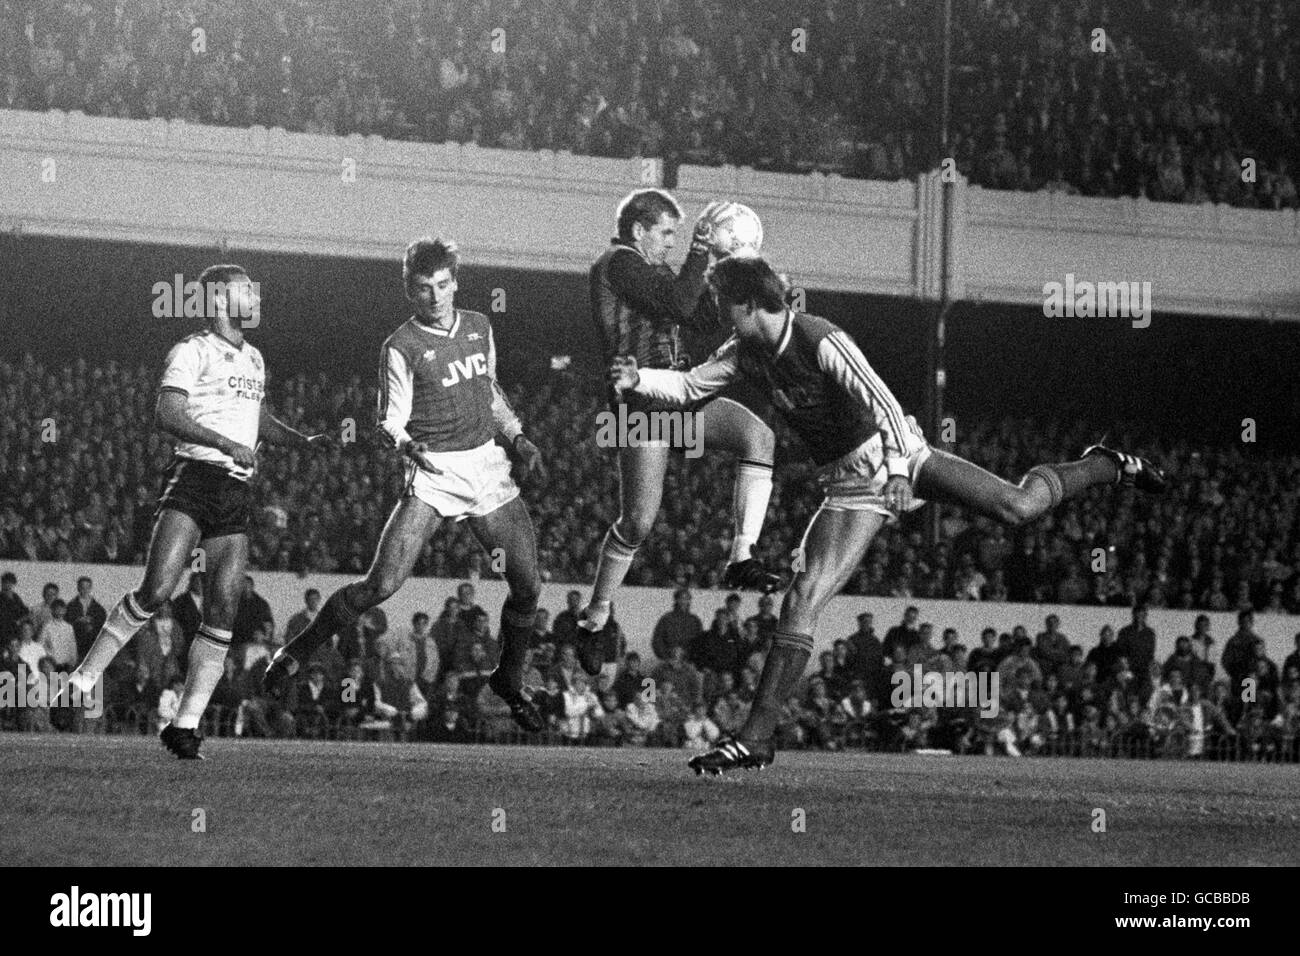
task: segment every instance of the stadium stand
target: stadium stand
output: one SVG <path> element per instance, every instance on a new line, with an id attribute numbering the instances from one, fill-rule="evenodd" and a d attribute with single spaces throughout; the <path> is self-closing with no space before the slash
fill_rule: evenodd
<path id="1" fill-rule="evenodd" d="M 331 135 L 379 135 L 389 138 L 612 156 L 663 156 L 670 172 L 680 163 L 746 165 L 766 170 L 898 180 L 938 164 L 939 24 L 929 5 L 905 0 L 823 0 L 794 9 L 774 0 L 750 3 L 588 0 L 541 3 L 487 0 L 468 5 L 391 0 L 362 5 L 339 2 L 124 4 L 100 0 L 5 2 L 0 10 L 0 108 L 78 110 L 93 115 L 242 126 L 261 125 Z M 961 171 L 982 186 L 1277 209 L 1297 207 L 1297 8 L 1280 0 L 1251 3 L 1194 0 L 1179 4 L 986 0 L 955 6 L 950 153 Z M 1254 161 L 1252 177 L 1243 176 L 1243 160 Z M 774 37 L 790 35 L 790 51 Z"/>

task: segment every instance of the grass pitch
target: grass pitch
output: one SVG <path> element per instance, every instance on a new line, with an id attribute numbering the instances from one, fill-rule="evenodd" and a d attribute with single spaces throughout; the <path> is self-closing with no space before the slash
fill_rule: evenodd
<path id="1" fill-rule="evenodd" d="M 25 837 L 0 840 L 0 865 L 421 865 L 559 864 L 1176 865 L 1296 865 L 1300 858 L 1300 769 L 1295 766 L 1103 760 L 972 758 L 782 752 L 771 768 L 720 779 L 697 779 L 686 770 L 680 751 L 313 742 L 208 740 L 205 762 L 177 762 L 152 738 L 9 734 L 0 737 L 0 833 Z M 1105 810 L 1106 832 L 1093 832 L 1094 809 Z M 195 832 L 196 810 L 203 810 L 204 832 Z"/>

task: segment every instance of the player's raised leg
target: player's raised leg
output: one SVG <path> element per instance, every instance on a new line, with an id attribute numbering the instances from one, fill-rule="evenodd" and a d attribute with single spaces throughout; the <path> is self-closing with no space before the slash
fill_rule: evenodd
<path id="1" fill-rule="evenodd" d="M 121 650 L 175 592 L 192 559 L 201 534 L 198 524 L 188 515 L 176 509 L 163 509 L 155 522 L 148 551 L 146 568 L 142 582 L 136 589 L 128 592 L 113 606 L 87 654 L 70 677 L 71 683 L 83 694 L 90 693 L 107 667 Z"/>
<path id="2" fill-rule="evenodd" d="M 1078 461 L 1038 465 L 1028 471 L 1017 486 L 964 459 L 934 448 L 918 467 L 916 493 L 922 499 L 967 505 L 994 519 L 1014 526 L 1034 520 L 1055 507 L 1064 499 L 1076 496 L 1092 486 L 1125 483 L 1144 491 L 1159 493 L 1167 483 L 1161 471 L 1147 460 L 1099 446 L 1091 446 Z"/>
<path id="3" fill-rule="evenodd" d="M 336 590 L 327 600 L 311 624 L 276 653 L 263 678 L 263 689 L 273 697 L 281 697 L 287 690 L 293 677 L 317 649 L 371 608 L 385 601 L 396 592 L 410 575 L 425 544 L 442 519 L 434 508 L 414 495 L 407 495 L 398 502 L 384 528 L 371 565 L 365 577 Z"/>
<path id="4" fill-rule="evenodd" d="M 832 509 L 824 506 L 813 516 L 800 547 L 803 568 L 796 572 L 785 598 L 749 717 L 735 738 L 720 740 L 715 748 L 690 760 L 688 765 L 699 774 L 719 774 L 728 769 L 764 767 L 774 759 L 773 737 L 784 704 L 806 668 L 813 646 L 813 635 L 819 616 L 829 601 L 841 591 L 859 565 L 873 538 L 888 517 L 882 511 L 863 509 Z"/>
<path id="5" fill-rule="evenodd" d="M 538 572 L 534 526 L 521 497 L 515 498 L 488 514 L 468 519 L 471 530 L 486 552 L 503 554 L 505 561 L 504 575 L 510 591 L 502 609 L 500 626 L 501 646 L 500 659 L 488 682 L 491 689 L 507 703 L 517 724 L 526 731 L 539 732 L 545 728 L 545 719 L 522 685 L 523 672 L 540 594 L 540 577 Z"/>
<path id="6" fill-rule="evenodd" d="M 728 566 L 723 581 L 726 588 L 751 588 L 768 594 L 778 590 L 783 583 L 780 575 L 768 570 L 752 553 L 760 535 L 772 491 L 775 438 L 773 431 L 755 412 L 741 403 L 725 396 L 720 396 L 701 407 L 698 416 L 705 449 L 726 451 L 737 458 L 737 471 L 733 492 L 733 509 L 735 529 Z"/>
<path id="7" fill-rule="evenodd" d="M 604 538 L 590 601 L 580 616 L 579 626 L 587 634 L 578 651 L 583 668 L 592 676 L 598 675 L 602 667 L 596 635 L 607 623 L 614 593 L 622 583 L 638 548 L 649 535 L 661 505 L 664 480 L 671 450 L 665 445 L 644 445 L 618 449 L 620 515 Z"/>
<path id="8" fill-rule="evenodd" d="M 205 539 L 201 542 L 205 558 L 205 585 L 203 621 L 190 645 L 185 683 L 176 718 L 159 736 L 165 746 L 180 759 L 198 759 L 202 739 L 197 730 L 212 695 L 224 672 L 224 663 L 231 646 L 232 632 L 248 561 L 249 546 L 247 534 L 237 533 Z"/>

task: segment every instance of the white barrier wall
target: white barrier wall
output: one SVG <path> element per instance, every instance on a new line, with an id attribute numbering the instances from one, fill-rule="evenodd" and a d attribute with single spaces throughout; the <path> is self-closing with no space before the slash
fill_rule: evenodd
<path id="1" fill-rule="evenodd" d="M 257 127 L 245 129 L 208 127 L 158 119 L 145 121 L 0 110 L 0 231 L 368 258 L 392 258 L 410 236 L 441 230 L 456 236 L 476 264 L 584 272 L 612 234 L 615 205 L 630 189 L 662 183 L 662 162 L 656 158 L 613 160 L 559 153 L 482 149 L 473 145 L 394 142 L 375 137 L 328 137 Z M 948 267 L 953 297 L 1041 304 L 1045 281 L 1064 282 L 1067 274 L 1091 281 L 1150 281 L 1153 311 L 1300 319 L 1300 213 L 984 190 L 957 178 L 954 189 L 953 258 Z M 750 203 L 766 221 L 767 249 L 776 264 L 804 287 L 935 299 L 940 289 L 943 184 L 935 173 L 889 184 L 829 176 L 761 173 L 745 168 L 680 167 L 677 190 L 690 216 L 707 201 L 726 197 Z"/>
<path id="2" fill-rule="evenodd" d="M 831 602 L 815 636 L 818 650 L 828 649 L 834 640 L 855 631 L 857 613 L 872 611 L 877 634 L 883 638 L 887 629 L 900 621 L 907 604 L 917 605 L 922 620 L 934 624 L 936 644 L 944 627 L 957 627 L 960 639 L 972 649 L 979 644 L 979 632 L 988 625 L 1005 632 L 1022 623 L 1034 637 L 1048 614 L 1057 613 L 1067 636 L 1087 649 L 1098 643 L 1098 632 L 1104 624 L 1121 627 L 1132 619 L 1127 608 L 1010 604 L 839 596 Z M 18 593 L 30 607 L 40 602 L 41 589 L 46 582 L 58 583 L 65 601 L 75 595 L 75 580 L 83 574 L 93 578 L 96 598 L 107 607 L 139 582 L 141 569 L 129 566 L 13 562 L 0 565 L 0 571 L 11 570 L 18 576 Z M 615 613 L 625 631 L 629 649 L 651 658 L 650 641 L 654 624 L 671 606 L 671 589 L 629 587 L 621 590 Z M 352 579 L 342 575 L 307 575 L 254 571 L 255 588 L 271 605 L 277 630 L 282 632 L 290 616 L 302 607 L 302 594 L 308 586 L 320 589 L 325 596 Z M 383 606 L 391 627 L 407 627 L 414 612 L 424 610 L 437 617 L 446 598 L 454 595 L 459 579 L 414 578 Z M 1294 648 L 1293 637 L 1300 629 L 1300 616 L 1256 614 L 1256 633 L 1266 641 L 1270 658 L 1279 665 Z M 1148 622 L 1157 634 L 1157 658 L 1162 659 L 1172 652 L 1176 636 L 1191 633 L 1195 612 L 1151 610 Z M 477 602 L 493 616 L 493 633 L 506 590 L 502 581 L 475 581 Z M 1209 657 L 1216 662 L 1223 644 L 1236 628 L 1235 613 L 1210 613 L 1216 644 Z M 693 610 L 707 627 L 726 592 L 695 591 Z M 556 614 L 565 607 L 565 595 L 573 585 L 544 584 L 541 606 Z M 743 614 L 757 613 L 757 597 L 743 594 Z"/>

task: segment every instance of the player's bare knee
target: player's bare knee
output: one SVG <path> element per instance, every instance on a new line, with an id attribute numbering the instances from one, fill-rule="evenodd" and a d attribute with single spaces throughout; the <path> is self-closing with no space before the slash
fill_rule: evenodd
<path id="1" fill-rule="evenodd" d="M 536 607 L 540 600 L 540 579 L 535 575 L 520 581 L 508 581 L 510 601 L 518 606 L 529 606 Z"/>
<path id="2" fill-rule="evenodd" d="M 147 582 L 134 592 L 135 599 L 140 608 L 150 614 L 156 613 L 169 598 L 173 589 L 151 582 Z"/>
<path id="3" fill-rule="evenodd" d="M 1025 523 L 1030 517 L 1025 496 L 1021 493 L 1019 488 L 1012 488 L 999 494 L 991 509 L 991 516 L 1003 524 L 1014 527 Z"/>
<path id="4" fill-rule="evenodd" d="M 350 596 L 354 605 L 368 609 L 385 601 L 399 590 L 401 583 L 394 575 L 380 574 L 365 578 L 352 589 Z"/>
<path id="5" fill-rule="evenodd" d="M 633 515 L 626 517 L 622 517 L 615 526 L 615 531 L 619 538 L 631 547 L 639 547 L 649 535 L 653 527 L 654 515 Z"/>

